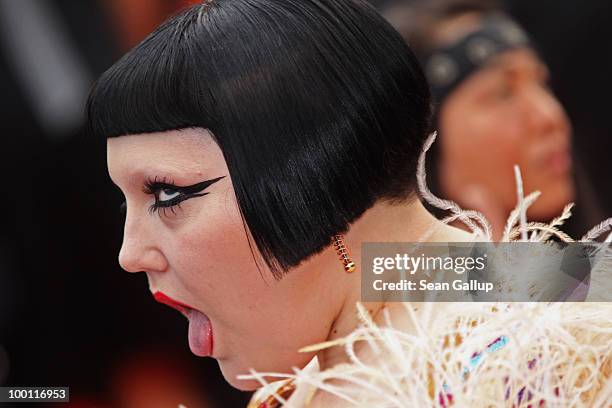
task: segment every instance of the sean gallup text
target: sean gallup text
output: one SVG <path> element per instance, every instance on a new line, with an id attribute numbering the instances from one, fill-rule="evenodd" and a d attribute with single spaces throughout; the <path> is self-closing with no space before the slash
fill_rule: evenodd
<path id="1" fill-rule="evenodd" d="M 430 282 L 425 279 L 422 279 L 417 282 L 411 280 L 403 279 L 396 282 L 386 282 L 382 280 L 373 280 L 373 289 L 377 291 L 463 291 L 483 291 L 488 293 L 493 290 L 494 285 L 490 282 L 480 282 L 475 279 L 473 279 L 466 281 L 458 279 L 451 282 Z"/>

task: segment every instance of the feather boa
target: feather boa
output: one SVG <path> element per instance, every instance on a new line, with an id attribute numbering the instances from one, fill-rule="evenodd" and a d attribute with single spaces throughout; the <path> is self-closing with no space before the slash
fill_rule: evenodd
<path id="1" fill-rule="evenodd" d="M 343 347 L 351 362 L 321 371 L 316 368 L 316 361 L 304 369 L 294 369 L 294 374 L 252 372 L 239 378 L 260 380 L 262 387 L 255 395 L 253 402 L 275 394 L 275 390 L 287 381 L 267 382 L 265 378 L 295 381 L 297 392 L 287 401 L 276 394 L 276 400 L 288 407 L 304 407 L 308 401 L 296 395 L 318 391 L 329 392 L 352 407 L 535 407 L 544 405 L 548 407 L 612 407 L 612 302 L 552 303 L 466 303 L 419 303 L 420 313 L 415 313 L 413 304 L 404 302 L 405 318 L 415 330 L 409 332 L 392 326 L 388 310 L 384 310 L 384 324 L 376 324 L 361 304 L 355 306 L 362 324 L 345 338 L 308 347 L 301 351 L 312 352 L 331 347 Z M 524 197 L 519 168 L 515 168 L 517 183 L 518 206 L 510 215 L 501 241 L 545 241 L 554 236 L 561 241 L 574 242 L 559 227 L 571 216 L 572 204 L 566 206 L 561 215 L 548 223 L 528 223 L 525 216 L 527 208 L 538 198 L 538 191 Z M 436 138 L 434 133 L 427 141 L 419 161 L 418 186 L 424 200 L 451 213 L 443 222 L 462 220 L 477 237 L 474 241 L 491 241 L 491 226 L 481 213 L 461 209 L 456 203 L 435 197 L 425 184 L 425 154 Z M 612 291 L 612 258 L 607 244 L 603 259 L 592 273 L 588 300 L 601 300 Z M 605 244 L 612 242 L 612 219 L 608 219 L 589 231 L 580 241 L 591 242 L 607 233 Z M 369 358 L 365 362 L 356 351 L 357 346 L 367 348 Z M 506 287 L 516 284 L 516 280 L 508 279 Z"/>

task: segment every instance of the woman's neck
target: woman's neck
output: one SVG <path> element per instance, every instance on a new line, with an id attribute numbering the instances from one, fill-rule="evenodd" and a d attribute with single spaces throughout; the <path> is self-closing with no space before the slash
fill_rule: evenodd
<path id="1" fill-rule="evenodd" d="M 330 341 L 344 337 L 356 329 L 359 323 L 355 306 L 356 302 L 361 301 L 361 272 L 360 263 L 362 242 L 454 242 L 471 241 L 470 234 L 450 226 L 443 224 L 427 211 L 419 200 L 415 199 L 408 203 L 391 205 L 383 202 L 379 202 L 354 223 L 343 239 L 353 259 L 357 264 L 357 269 L 353 274 L 346 273 L 343 277 L 346 289 L 344 299 L 340 310 L 333 322 L 327 340 Z M 322 370 L 348 361 L 342 347 L 333 347 L 320 352 L 317 356 Z M 363 302 L 366 308 L 373 317 L 386 305 L 382 302 Z"/>

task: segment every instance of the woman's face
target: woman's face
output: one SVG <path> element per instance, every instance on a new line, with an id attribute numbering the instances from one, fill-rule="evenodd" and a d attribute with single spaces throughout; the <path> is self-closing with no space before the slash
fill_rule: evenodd
<path id="1" fill-rule="evenodd" d="M 486 67 L 473 74 L 448 96 L 440 109 L 441 184 L 446 196 L 461 202 L 461 188 L 477 187 L 486 192 L 492 205 L 507 211 L 515 207 L 517 200 L 513 165 L 520 165 L 526 194 L 538 189 L 543 194 L 530 209 L 529 215 L 535 219 L 555 216 L 574 196 L 574 188 L 571 176 L 570 135 L 571 129 L 565 112 L 547 86 L 548 72 L 534 52 L 528 49 L 518 49 L 504 53 L 497 57 Z"/>
<path id="2" fill-rule="evenodd" d="M 221 151 L 208 132 L 201 129 L 188 129 L 179 131 L 125 136 L 107 139 L 109 176 L 125 195 L 127 207 L 123 241 L 118 261 L 125 271 L 146 273 L 151 294 L 158 292 L 191 308 L 183 310 L 190 320 L 190 342 L 192 350 L 199 355 L 211 353 L 218 362 L 227 381 L 240 389 L 254 389 L 258 383 L 236 380 L 235 375 L 247 373 L 249 369 L 289 372 L 292 366 L 303 366 L 313 355 L 296 353 L 299 348 L 325 340 L 335 316 L 340 309 L 341 287 L 334 279 L 343 275 L 336 270 L 326 273 L 323 266 L 336 259 L 333 250 L 325 251 L 290 271 L 282 280 L 275 281 L 263 262 L 259 272 L 251 252 L 227 167 Z M 151 206 L 180 202 L 179 206 L 154 210 Z M 154 191 L 147 191 L 147 182 L 168 184 L 148 186 Z M 158 300 L 167 303 L 173 302 L 158 294 Z M 212 326 L 212 340 L 206 335 Z"/>

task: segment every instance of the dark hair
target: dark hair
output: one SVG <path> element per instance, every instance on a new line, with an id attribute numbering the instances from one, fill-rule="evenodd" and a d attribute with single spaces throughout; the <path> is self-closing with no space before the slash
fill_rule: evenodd
<path id="1" fill-rule="evenodd" d="M 395 0 L 383 4 L 380 11 L 386 16 L 409 44 L 414 53 L 420 58 L 442 45 L 436 42 L 434 34 L 438 31 L 441 24 L 456 17 L 469 13 L 484 14 L 504 10 L 503 5 L 495 0 Z"/>
<path id="2" fill-rule="evenodd" d="M 495 0 L 380 0 L 377 5 L 382 14 L 402 36 L 421 64 L 425 63 L 426 57 L 434 50 L 440 47 L 435 35 L 442 24 L 450 20 L 468 13 L 486 14 L 503 10 L 501 4 Z M 435 195 L 444 197 L 440 184 L 440 142 L 435 142 L 427 153 L 426 170 L 428 187 Z M 437 131 L 441 102 L 432 97 L 432 116 L 430 122 L 430 132 Z M 427 209 L 438 218 L 443 218 L 448 215 L 446 211 L 428 204 L 424 203 Z M 438 138 L 444 136 L 439 134 Z"/>
<path id="3" fill-rule="evenodd" d="M 378 200 L 403 201 L 413 198 L 417 158 L 429 128 L 430 96 L 426 80 L 415 57 L 398 33 L 364 0 L 214 0 L 191 7 L 166 22 L 101 76 L 90 94 L 87 109 L 91 134 L 103 138 L 195 127 L 209 129 L 224 154 L 242 215 L 264 259 L 276 277 L 329 245 L 334 234 L 342 233 Z"/>

